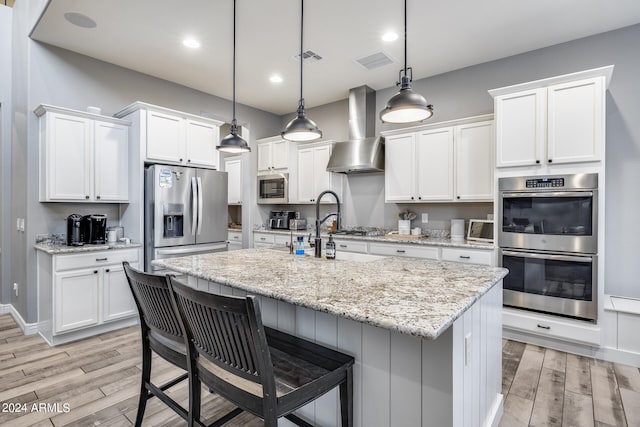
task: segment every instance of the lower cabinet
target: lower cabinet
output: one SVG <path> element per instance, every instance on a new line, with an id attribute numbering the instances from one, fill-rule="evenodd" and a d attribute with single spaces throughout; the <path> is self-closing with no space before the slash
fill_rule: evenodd
<path id="1" fill-rule="evenodd" d="M 379 243 L 370 243 L 369 248 L 369 253 L 379 255 L 412 257 L 436 260 L 439 259 L 440 248 L 421 245 L 400 244 L 388 243 Z"/>
<path id="2" fill-rule="evenodd" d="M 52 345 L 60 344 L 133 324 L 137 322 L 137 310 L 122 265 L 122 261 L 128 261 L 134 268 L 138 268 L 139 256 L 139 249 L 124 249 L 70 254 L 49 254 L 38 251 L 38 268 L 39 332 Z"/>
<path id="3" fill-rule="evenodd" d="M 240 231 L 228 231 L 228 251 L 238 250 L 243 248 L 242 237 L 242 232 Z"/>
<path id="4" fill-rule="evenodd" d="M 451 261 L 472 264 L 493 265 L 494 252 L 493 249 L 471 249 L 449 248 L 442 248 L 442 261 Z"/>

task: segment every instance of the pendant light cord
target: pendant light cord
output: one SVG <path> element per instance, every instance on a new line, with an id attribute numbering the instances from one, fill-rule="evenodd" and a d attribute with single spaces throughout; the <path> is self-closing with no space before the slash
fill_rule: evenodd
<path id="1" fill-rule="evenodd" d="M 299 101 L 301 107 L 304 101 L 303 100 L 303 34 L 304 12 L 304 0 L 301 0 L 301 5 L 300 38 L 300 99 Z"/>
<path id="2" fill-rule="evenodd" d="M 405 77 L 407 74 L 407 0 L 404 0 L 404 49 L 405 53 L 404 58 L 405 56 L 404 67 L 404 71 Z"/>
<path id="3" fill-rule="evenodd" d="M 233 3 L 233 89 L 232 118 L 232 127 L 236 127 L 236 0 L 234 0 Z"/>

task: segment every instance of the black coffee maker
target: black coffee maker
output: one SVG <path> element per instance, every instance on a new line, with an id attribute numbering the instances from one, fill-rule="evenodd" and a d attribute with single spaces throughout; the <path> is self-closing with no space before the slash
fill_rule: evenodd
<path id="1" fill-rule="evenodd" d="M 106 237 L 107 219 L 106 215 L 98 214 L 92 214 L 90 215 L 85 215 L 82 219 L 83 239 L 84 243 L 93 244 L 106 244 Z"/>
<path id="2" fill-rule="evenodd" d="M 80 246 L 84 245 L 84 241 L 82 220 L 82 216 L 77 214 L 72 214 L 67 217 L 67 246 Z"/>

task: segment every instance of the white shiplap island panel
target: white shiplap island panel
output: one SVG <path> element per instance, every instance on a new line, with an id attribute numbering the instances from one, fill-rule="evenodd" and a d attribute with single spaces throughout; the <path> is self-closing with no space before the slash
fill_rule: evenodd
<path id="1" fill-rule="evenodd" d="M 158 260 L 153 263 L 179 273 L 187 274 L 192 285 L 210 292 L 238 295 L 258 295 L 265 324 L 344 352 L 354 356 L 354 425 L 361 427 L 392 426 L 471 426 L 497 425 L 502 412 L 501 377 L 501 330 L 502 282 L 506 269 L 411 258 L 381 257 L 370 262 L 316 259 L 311 257 L 298 258 L 285 252 L 267 249 L 249 249 L 237 251 Z M 300 410 L 300 415 L 321 426 L 339 426 L 337 391 L 333 391 Z"/>

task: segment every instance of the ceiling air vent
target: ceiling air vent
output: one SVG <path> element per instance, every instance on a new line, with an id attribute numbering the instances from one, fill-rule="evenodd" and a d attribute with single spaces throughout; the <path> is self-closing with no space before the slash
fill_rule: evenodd
<path id="1" fill-rule="evenodd" d="M 359 58 L 355 60 L 358 64 L 362 66 L 368 70 L 372 70 L 391 64 L 395 62 L 389 55 L 384 52 L 380 51 L 364 57 Z"/>
<path id="2" fill-rule="evenodd" d="M 316 62 L 322 59 L 322 56 L 311 50 L 307 50 L 302 53 L 302 58 L 304 62 Z M 301 56 L 300 54 L 296 54 L 293 58 L 297 61 L 299 61 Z"/>

